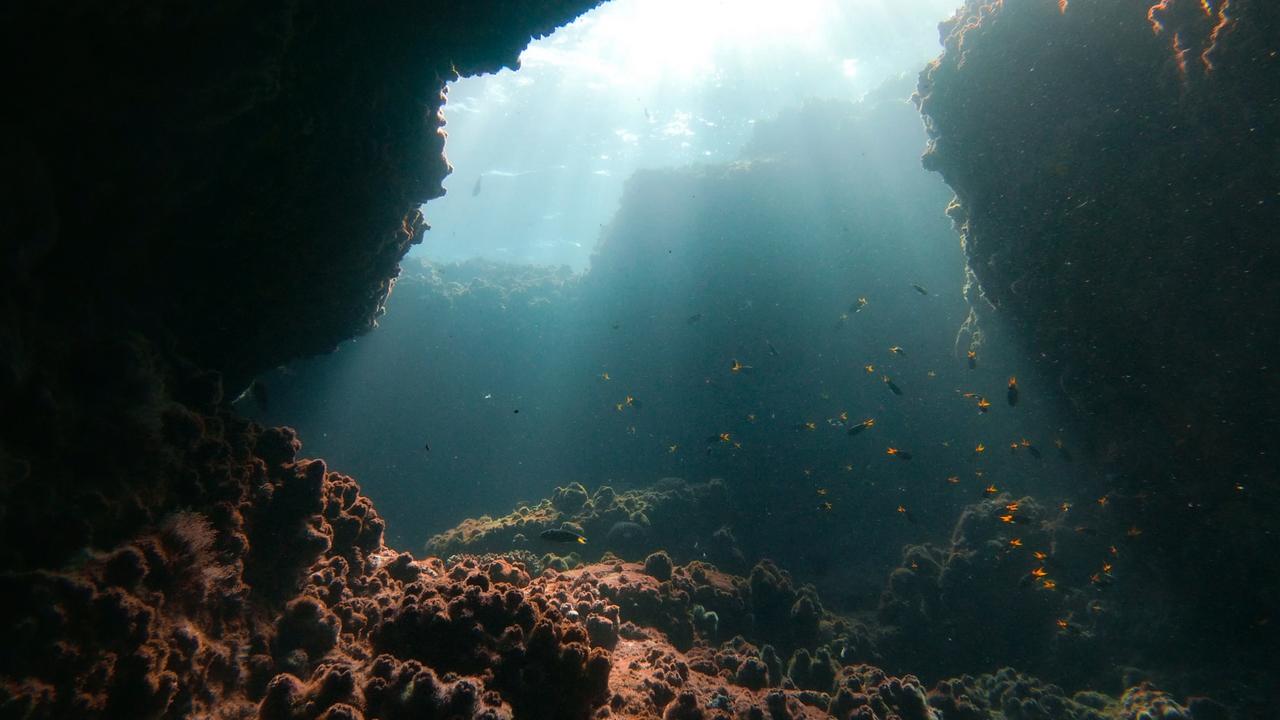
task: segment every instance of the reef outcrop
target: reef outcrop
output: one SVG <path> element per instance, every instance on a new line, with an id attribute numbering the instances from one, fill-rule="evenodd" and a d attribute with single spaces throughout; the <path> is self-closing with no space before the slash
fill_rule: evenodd
<path id="1" fill-rule="evenodd" d="M 516 550 L 553 556 L 562 548 L 577 561 L 598 562 L 606 552 L 623 559 L 637 560 L 661 549 L 685 560 L 702 559 L 734 572 L 746 570 L 746 560 L 729 525 L 735 503 L 724 481 L 714 479 L 705 483 L 687 483 L 679 478 L 666 478 L 649 487 L 618 492 L 606 484 L 590 494 L 579 482 L 555 489 L 553 496 L 533 505 L 522 505 L 504 517 L 470 519 L 426 542 L 427 553 L 444 557 L 459 553 L 502 553 Z M 541 532 L 565 527 L 585 536 L 584 544 L 559 545 L 540 539 Z M 554 562 L 549 556 L 542 565 Z"/>

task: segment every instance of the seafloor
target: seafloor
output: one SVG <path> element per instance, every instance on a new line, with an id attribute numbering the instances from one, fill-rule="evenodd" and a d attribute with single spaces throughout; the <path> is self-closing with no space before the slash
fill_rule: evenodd
<path id="1" fill-rule="evenodd" d="M 647 522 L 675 524 L 714 511 L 717 484 L 673 481 L 623 491 L 566 487 L 505 517 L 472 520 L 432 540 L 435 556 L 418 558 L 384 545 L 384 523 L 355 480 L 304 458 L 293 430 L 263 428 L 235 414 L 226 393 L 267 369 L 372 329 L 405 251 L 422 233 L 418 204 L 442 192 L 441 88 L 450 77 L 511 65 L 523 44 L 595 4 L 531 0 L 458 4 L 407 2 L 345 7 L 243 1 L 165 11 L 74 2 L 0 10 L 0 46 L 13 73 L 2 123 L 4 249 L 0 259 L 0 634 L 0 718 L 123 717 L 409 718 L 1178 718 L 1273 717 L 1280 694 L 1273 668 L 1277 623 L 1275 437 L 1280 185 L 1280 5 L 1268 0 L 971 0 L 941 29 L 946 51 L 922 74 L 917 99 L 932 140 L 924 159 L 957 193 L 951 209 L 976 285 L 973 310 L 1011 322 L 1028 351 L 1059 353 L 1070 370 L 1063 383 L 1091 436 L 1076 460 L 1106 468 L 1118 497 L 1141 498 L 1148 555 L 1115 590 L 1116 623 L 1093 619 L 1089 596 L 1034 584 L 1015 606 L 1002 589 L 1029 572 L 1010 562 L 1001 514 L 1018 502 L 1023 543 L 1053 545 L 1039 500 L 994 494 L 963 509 L 949 542 L 906 546 L 872 616 L 842 617 L 776 562 L 749 560 L 723 535 L 701 561 L 677 564 L 654 546 L 577 557 L 509 551 L 518 534 L 567 521 L 604 537 L 642 506 Z M 1084 567 L 1112 548 L 1083 541 L 1063 565 Z M 1013 668 L 951 677 L 950 668 L 1001 665 Z M 1070 676 L 1104 658 L 1107 678 Z M 1070 691 L 1023 673 L 1070 677 Z"/>

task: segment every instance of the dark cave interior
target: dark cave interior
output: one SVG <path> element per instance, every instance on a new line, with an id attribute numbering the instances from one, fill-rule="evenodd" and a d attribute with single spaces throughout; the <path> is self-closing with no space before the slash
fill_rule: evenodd
<path id="1" fill-rule="evenodd" d="M 1269 664 L 1278 625 L 1275 439 L 1280 392 L 1274 366 L 1280 293 L 1280 47 L 1280 6 L 1268 0 L 969 0 L 940 28 L 945 50 L 921 75 L 917 101 L 931 139 L 923 159 L 957 194 L 949 210 L 981 293 L 970 304 L 1013 325 L 1028 349 L 1061 358 L 1064 388 L 1091 433 L 1080 460 L 1109 469 L 1115 498 L 1143 518 L 1146 541 L 1159 548 L 1126 591 L 1118 624 L 1088 645 L 1055 639 L 1038 661 L 1072 664 L 1081 653 L 1159 665 L 1168 695 L 1136 674 L 1122 687 L 1072 693 L 1014 668 L 923 683 L 934 663 L 947 578 L 996 576 L 1005 570 L 981 549 L 1000 509 L 995 499 L 966 509 L 949 549 L 909 545 L 887 588 L 880 619 L 895 629 L 889 640 L 825 608 L 813 587 L 767 560 L 733 572 L 700 561 L 674 566 L 667 555 L 540 572 L 510 554 L 418 559 L 383 544 L 383 521 L 354 478 L 298 454 L 301 441 L 290 428 L 262 428 L 233 412 L 228 401 L 261 372 L 371 330 L 423 220 L 416 207 L 439 195 L 448 168 L 439 112 L 448 79 L 513 66 L 523 45 L 598 4 L 584 1 L 392 2 L 368 6 L 238 2 L 176 8 L 30 3 L 0 9 L 0 52 L 11 73 L 3 125 L 3 253 L 0 260 L 0 584 L 7 599 L 0 657 L 0 717 L 507 717 L 1174 718 L 1271 717 L 1280 692 Z M 945 629 L 975 646 L 988 637 L 980 613 L 950 615 Z M 570 517 L 589 499 L 571 486 L 541 506 Z M 714 486 L 675 492 L 678 502 L 714 502 Z M 631 501 L 590 498 L 601 509 Z"/>

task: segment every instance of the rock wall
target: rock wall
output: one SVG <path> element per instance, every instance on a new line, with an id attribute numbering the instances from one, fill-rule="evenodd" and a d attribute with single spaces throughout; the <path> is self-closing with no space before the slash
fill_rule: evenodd
<path id="1" fill-rule="evenodd" d="M 235 393 L 256 373 L 299 355 L 320 352 L 372 327 L 398 271 L 398 261 L 423 228 L 417 205 L 439 194 L 447 172 L 439 109 L 446 79 L 512 65 L 531 35 L 546 33 L 596 2 L 392 2 L 374 6 L 239 2 L 199 8 L 108 7 L 89 2 L 9 4 L 0 13 L 0 57 L 11 73 L 5 112 L 0 115 L 4 246 L 0 254 L 0 459 L 5 567 L 44 565 L 64 560 L 74 549 L 146 519 L 147 509 L 179 496 L 155 452 L 169 399 L 201 409 L 223 400 L 217 381 L 176 367 L 218 371 Z"/>
<path id="2" fill-rule="evenodd" d="M 1258 637 L 1272 638 L 1280 596 L 1277 573 L 1261 572 L 1278 550 L 1270 525 L 1278 507 L 1272 448 L 1280 397 L 1274 359 L 1280 333 L 1280 251 L 1274 231 L 1280 224 L 1280 56 L 1274 42 L 1280 27 L 1280 6 L 1266 2 L 1123 1 L 972 0 L 940 29 L 946 52 L 922 73 L 917 97 L 931 137 L 924 164 L 941 173 L 957 195 L 950 209 L 979 289 L 973 300 L 987 318 L 996 313 L 1019 326 L 1028 346 L 1056 364 L 1059 385 L 1092 428 L 1091 460 L 1112 470 L 1112 496 L 1125 498 L 1148 541 L 1158 548 L 1149 577 L 1166 623 L 1184 628 L 1206 628 L 1200 652 L 1237 661 L 1260 647 Z"/>

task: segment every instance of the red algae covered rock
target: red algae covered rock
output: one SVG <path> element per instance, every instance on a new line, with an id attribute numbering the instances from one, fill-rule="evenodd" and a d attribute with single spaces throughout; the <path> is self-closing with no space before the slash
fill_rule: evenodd
<path id="1" fill-rule="evenodd" d="M 1123 708 L 1134 719 L 1185 711 L 1168 696 L 1142 685 L 1120 700 L 1085 693 L 1068 699 L 1059 689 L 1010 672 L 944 681 L 930 692 L 912 675 L 897 677 L 855 659 L 868 650 L 865 630 L 827 611 L 814 591 L 771 563 L 760 563 L 744 578 L 699 561 L 679 566 L 659 552 L 642 564 L 613 561 L 533 574 L 519 555 L 419 559 L 383 546 L 380 519 L 353 479 L 331 472 L 320 461 L 292 460 L 292 433 L 245 426 L 236 446 L 277 452 L 272 461 L 248 454 L 223 484 L 223 499 L 206 510 L 177 513 L 108 552 L 93 554 L 78 571 L 0 576 L 0 589 L 11 603 L 0 660 L 0 709 L 6 717 L 261 717 L 269 720 L 443 717 L 499 719 L 510 718 L 834 718 L 869 720 L 1008 717 L 1089 720 Z"/>
<path id="2" fill-rule="evenodd" d="M 0 619 L 6 640 L 0 653 L 0 715 L 7 717 L 261 717 L 270 719 L 455 717 L 468 718 L 837 718 L 934 720 L 938 711 L 956 717 L 1059 717 L 1089 720 L 1095 708 L 1128 708 L 1132 717 L 1183 710 L 1170 697 L 1144 686 L 1119 699 L 1074 695 L 1012 673 L 944 681 L 930 694 L 913 675 L 896 677 L 863 662 L 882 653 L 871 631 L 826 609 L 816 591 L 770 561 L 758 563 L 745 578 L 700 561 L 677 565 L 666 552 L 651 553 L 643 563 L 618 560 L 538 571 L 541 561 L 529 553 L 421 559 L 385 546 L 382 519 L 354 479 L 332 471 L 320 460 L 299 459 L 296 433 L 236 422 L 228 415 L 198 415 L 184 443 L 211 449 L 188 461 L 212 496 L 205 503 L 165 515 L 114 547 L 88 553 L 76 569 L 0 574 L 0 590 L 12 610 Z M 917 634 L 934 627 L 949 592 L 967 598 L 964 582 L 944 580 L 963 561 L 982 578 L 1017 579 L 997 548 L 1006 542 L 996 498 L 963 515 L 949 556 L 928 548 L 911 549 L 886 601 Z M 1024 497 L 1020 511 L 1037 520 L 1020 533 L 1037 545 L 1058 531 L 1046 511 Z M 904 633 L 887 644 L 901 658 L 910 656 Z"/>

